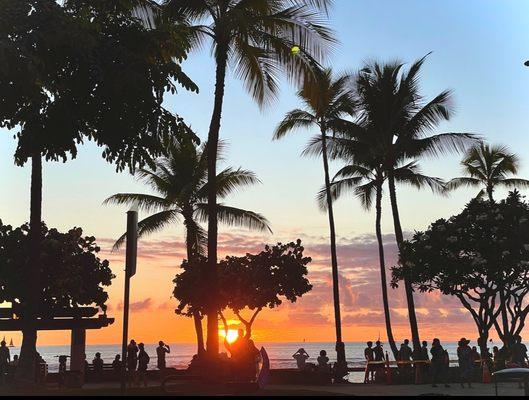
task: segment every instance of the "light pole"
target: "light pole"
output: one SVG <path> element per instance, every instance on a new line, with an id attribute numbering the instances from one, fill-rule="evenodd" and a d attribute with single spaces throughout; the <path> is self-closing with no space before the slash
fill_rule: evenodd
<path id="1" fill-rule="evenodd" d="M 133 206 L 127 213 L 126 251 L 125 272 L 125 281 L 123 315 L 123 328 L 122 351 L 121 380 L 121 391 L 126 391 L 127 357 L 128 327 L 129 314 L 130 278 L 135 275 L 136 271 L 137 257 L 138 218 L 137 206 Z"/>

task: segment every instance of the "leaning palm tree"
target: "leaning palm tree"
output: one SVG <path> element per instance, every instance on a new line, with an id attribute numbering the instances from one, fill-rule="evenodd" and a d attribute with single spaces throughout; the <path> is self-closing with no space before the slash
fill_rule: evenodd
<path id="1" fill-rule="evenodd" d="M 334 310 L 335 317 L 337 360 L 340 365 L 346 365 L 345 350 L 342 339 L 339 292 L 339 276 L 336 243 L 336 236 L 330 182 L 329 164 L 327 150 L 327 136 L 344 123 L 344 118 L 354 113 L 355 104 L 352 95 L 349 75 L 345 74 L 334 78 L 330 68 L 316 73 L 316 81 L 306 84 L 297 95 L 304 104 L 304 109 L 296 109 L 288 113 L 275 131 L 274 139 L 279 139 L 296 129 L 316 127 L 319 131 L 317 137 L 321 138 L 325 188 L 325 199 L 328 216 L 330 233 L 330 241 L 331 263 L 333 282 Z"/>
<path id="2" fill-rule="evenodd" d="M 393 217 L 396 241 L 399 249 L 404 241 L 404 238 L 397 199 L 395 170 L 407 160 L 419 160 L 427 156 L 439 156 L 453 151 L 463 152 L 476 143 L 476 136 L 468 133 L 445 133 L 428 136 L 441 121 L 450 119 L 452 113 L 450 105 L 451 99 L 451 91 L 445 91 L 426 103 L 418 88 L 418 75 L 425 60 L 426 56 L 413 64 L 407 72 L 402 72 L 403 64 L 395 62 L 382 65 L 376 62 L 367 64 L 358 74 L 356 80 L 356 99 L 358 110 L 358 116 L 355 122 L 348 122 L 340 127 L 340 131 L 336 138 L 330 138 L 329 147 L 331 153 L 344 155 L 357 162 L 366 162 L 365 157 L 374 154 L 381 160 L 382 168 L 387 178 Z M 405 277 L 404 281 L 413 346 L 416 353 L 420 350 L 420 340 L 411 283 Z M 307 152 L 320 152 L 317 146 L 309 146 Z M 367 136 L 365 126 L 369 126 Z"/>
<path id="3" fill-rule="evenodd" d="M 446 190 L 451 191 L 459 188 L 465 186 L 482 188 L 476 197 L 482 198 L 487 194 L 489 201 L 494 202 L 493 193 L 497 187 L 516 188 L 514 187 L 529 188 L 529 180 L 507 177 L 518 173 L 520 161 L 516 154 L 511 153 L 507 147 L 495 145 L 492 146 L 485 143 L 481 143 L 468 151 L 462 162 L 463 170 L 467 176 L 453 179 L 447 183 Z"/>
<path id="4" fill-rule="evenodd" d="M 166 155 L 156 160 L 154 169 L 140 169 L 136 176 L 158 194 L 147 194 L 126 193 L 114 195 L 105 200 L 104 204 L 137 204 L 140 209 L 151 214 L 138 223 L 138 236 L 142 237 L 158 231 L 182 220 L 185 227 L 187 259 L 191 262 L 199 255 L 203 255 L 207 239 L 206 233 L 200 224 L 206 222 L 208 216 L 207 195 L 208 191 L 207 174 L 207 144 L 197 147 L 192 140 L 172 141 L 166 146 Z M 220 204 L 216 207 L 219 222 L 232 226 L 240 226 L 259 231 L 271 231 L 269 223 L 266 218 L 255 212 Z M 217 186 L 216 191 L 218 198 L 225 198 L 236 190 L 260 182 L 253 172 L 241 169 L 226 168 L 217 175 Z M 202 355 L 205 351 L 202 328 L 202 315 L 194 314 L 194 318 L 198 347 L 198 354 Z M 127 238 L 125 233 L 115 243 L 114 248 L 119 248 Z M 222 143 L 218 150 L 221 156 L 223 147 Z"/>
<path id="5" fill-rule="evenodd" d="M 389 344 L 395 359 L 397 359 L 398 351 L 392 331 L 390 310 L 388 296 L 385 260 L 384 245 L 381 226 L 382 210 L 383 186 L 387 177 L 384 171 L 382 163 L 373 158 L 370 164 L 353 164 L 347 165 L 337 172 L 331 184 L 331 195 L 333 200 L 337 200 L 345 194 L 351 191 L 360 201 L 365 210 L 371 210 L 374 197 L 376 214 L 375 228 L 378 245 L 383 307 L 387 335 Z M 435 192 L 440 192 L 443 188 L 443 183 L 441 179 L 423 175 L 420 171 L 416 162 L 410 162 L 395 169 L 395 180 L 399 183 L 411 185 L 419 189 L 428 186 Z M 321 208 L 326 209 L 326 190 L 322 189 L 317 197 Z"/>
<path id="6" fill-rule="evenodd" d="M 206 41 L 210 41 L 216 65 L 214 103 L 208 135 L 208 188 L 208 260 L 208 280 L 214 294 L 217 280 L 217 237 L 218 233 L 216 203 L 216 155 L 219 138 L 228 64 L 232 65 L 238 78 L 242 79 L 251 95 L 261 107 L 275 97 L 279 88 L 278 78 L 280 71 L 284 71 L 289 79 L 295 82 L 300 82 L 310 76 L 314 65 L 324 57 L 329 44 L 334 42 L 331 31 L 324 25 L 322 17 L 326 12 L 332 0 L 164 0 L 163 5 L 164 15 L 179 22 L 185 21 L 193 27 L 192 32 L 197 47 Z M 207 343 L 208 353 L 214 358 L 218 353 L 218 312 L 216 304 L 213 300 L 208 309 L 208 338 Z M 291 51 L 296 46 L 300 49 L 299 53 Z"/>

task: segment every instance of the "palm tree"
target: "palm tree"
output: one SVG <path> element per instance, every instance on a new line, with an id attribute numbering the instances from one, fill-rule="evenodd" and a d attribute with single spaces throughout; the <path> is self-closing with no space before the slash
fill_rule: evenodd
<path id="1" fill-rule="evenodd" d="M 375 197 L 375 204 L 376 216 L 375 227 L 378 246 L 383 305 L 386 329 L 389 345 L 396 360 L 398 351 L 392 331 L 387 284 L 383 238 L 381 229 L 383 186 L 387 178 L 381 163 L 374 158 L 370 164 L 353 164 L 347 165 L 337 172 L 331 184 L 331 191 L 332 199 L 336 200 L 346 193 L 352 191 L 366 210 L 371 210 Z M 443 188 L 443 180 L 423 175 L 420 171 L 416 162 L 411 162 L 395 168 L 395 178 L 397 182 L 414 186 L 419 189 L 426 185 L 436 192 L 440 192 Z M 326 192 L 323 188 L 317 197 L 321 208 L 326 209 Z"/>
<path id="2" fill-rule="evenodd" d="M 322 148 L 322 156 L 325 181 L 325 199 L 330 231 L 330 240 L 331 262 L 333 282 L 334 312 L 335 317 L 337 360 L 340 365 L 346 365 L 345 350 L 342 339 L 339 292 L 339 276 L 336 246 L 336 236 L 332 200 L 330 189 L 330 179 L 328 155 L 326 148 L 327 144 L 326 138 L 328 133 L 332 133 L 337 126 L 344 123 L 344 117 L 354 113 L 355 106 L 350 85 L 350 76 L 346 74 L 335 79 L 330 69 L 316 72 L 316 81 L 305 85 L 297 95 L 304 104 L 304 109 L 296 109 L 289 112 L 278 126 L 274 135 L 274 139 L 280 139 L 295 129 L 317 127 L 319 131 L 318 136 L 321 140 Z"/>
<path id="3" fill-rule="evenodd" d="M 487 195 L 490 202 L 494 201 L 493 194 L 496 187 L 501 186 L 508 188 L 520 187 L 525 188 L 529 188 L 529 180 L 514 178 L 508 178 L 509 175 L 517 175 L 520 163 L 519 159 L 515 154 L 511 153 L 507 147 L 495 145 L 492 146 L 482 142 L 468 151 L 462 162 L 463 170 L 467 176 L 453 179 L 447 183 L 446 190 L 451 191 L 459 188 L 463 186 L 476 187 L 483 187 L 476 197 L 481 198 Z"/>
<path id="4" fill-rule="evenodd" d="M 340 134 L 330 142 L 330 151 L 334 154 L 341 154 L 361 163 L 375 153 L 380 160 L 385 176 L 387 177 L 397 246 L 400 248 L 404 240 L 397 199 L 395 170 L 407 160 L 418 160 L 427 156 L 438 156 L 453 151 L 460 152 L 465 151 L 477 141 L 476 136 L 466 133 L 445 133 L 427 136 L 441 121 L 450 119 L 452 113 L 450 105 L 451 91 L 445 91 L 426 103 L 418 88 L 418 75 L 427 55 L 413 64 L 407 72 L 402 72 L 403 64 L 397 62 L 381 65 L 376 62 L 367 64 L 358 74 L 356 80 L 356 99 L 358 110 L 358 119 L 354 122 L 348 122 L 339 128 L 344 135 Z M 420 341 L 415 309 L 412 287 L 408 279 L 404 280 L 410 325 L 414 349 L 416 353 L 420 350 Z M 320 151 L 309 147 L 307 152 Z M 366 135 L 366 126 L 370 127 Z"/>
<path id="5" fill-rule="evenodd" d="M 208 181 L 210 189 L 208 195 L 208 259 L 209 265 L 207 278 L 212 288 L 212 302 L 209 306 L 207 350 L 212 359 L 218 355 L 218 313 L 215 298 L 217 275 L 216 265 L 217 257 L 217 237 L 218 233 L 216 203 L 216 158 L 221 122 L 228 64 L 232 64 L 237 77 L 241 78 L 253 98 L 261 107 L 274 98 L 279 89 L 278 72 L 284 70 L 288 78 L 296 82 L 300 82 L 311 74 L 313 66 L 325 55 L 327 44 L 334 42 L 331 32 L 322 22 L 321 13 L 326 13 L 331 0 L 164 0 L 165 15 L 180 22 L 184 21 L 193 26 L 193 33 L 197 47 L 207 40 L 212 42 L 212 52 L 216 65 L 214 104 L 208 135 Z M 293 54 L 292 49 L 296 45 L 302 50 L 299 55 Z"/>
<path id="6" fill-rule="evenodd" d="M 467 176 L 453 179 L 447 183 L 446 190 L 451 191 L 459 188 L 463 186 L 474 187 L 482 187 L 476 198 L 483 198 L 486 194 L 490 202 L 494 202 L 493 194 L 496 187 L 502 186 L 508 188 L 518 187 L 529 188 L 529 180 L 514 178 L 508 178 L 509 175 L 517 175 L 520 162 L 518 157 L 512 153 L 505 146 L 491 145 L 482 142 L 468 150 L 462 162 L 463 169 Z M 506 306 L 505 290 L 499 290 L 500 298 L 502 321 L 504 332 L 508 332 L 508 316 Z M 504 339 L 506 346 L 510 346 L 511 336 Z"/>
<path id="7" fill-rule="evenodd" d="M 166 155 L 156 160 L 154 169 L 142 169 L 137 172 L 137 177 L 154 190 L 157 195 L 128 193 L 114 195 L 105 200 L 104 204 L 137 204 L 139 208 L 151 214 L 138 223 L 138 237 L 145 236 L 178 222 L 182 219 L 186 230 L 186 248 L 188 260 L 192 262 L 197 256 L 204 254 L 204 248 L 207 242 L 207 236 L 200 224 L 207 221 L 208 214 L 207 197 L 208 190 L 207 173 L 207 144 L 197 147 L 191 139 L 179 142 L 171 141 L 167 146 Z M 232 226 L 241 226 L 254 230 L 271 232 L 268 220 L 259 213 L 219 204 L 217 210 L 219 222 Z M 241 169 L 226 168 L 217 175 L 217 184 L 216 193 L 219 198 L 225 198 L 236 190 L 260 182 L 253 172 Z M 205 353 L 202 327 L 202 315 L 195 314 L 194 319 L 199 356 Z M 116 242 L 114 247 L 119 248 L 127 238 L 125 233 Z M 220 157 L 223 149 L 222 142 L 218 149 Z"/>

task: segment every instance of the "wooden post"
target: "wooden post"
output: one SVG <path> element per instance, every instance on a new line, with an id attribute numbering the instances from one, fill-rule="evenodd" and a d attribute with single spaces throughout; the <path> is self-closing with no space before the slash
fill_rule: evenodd
<path id="1" fill-rule="evenodd" d="M 71 334 L 70 369 L 71 371 L 84 372 L 85 362 L 86 356 L 85 352 L 86 350 L 86 329 L 72 329 Z"/>

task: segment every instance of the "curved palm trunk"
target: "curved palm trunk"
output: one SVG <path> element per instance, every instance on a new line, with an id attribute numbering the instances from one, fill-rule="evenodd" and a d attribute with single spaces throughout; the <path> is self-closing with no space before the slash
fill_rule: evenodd
<path id="1" fill-rule="evenodd" d="M 194 325 L 197 338 L 197 354 L 200 356 L 205 353 L 204 339 L 202 323 L 202 319 L 198 312 L 195 312 L 193 315 Z M 187 211 L 185 216 L 186 234 L 186 241 L 187 259 L 192 263 L 195 258 L 195 252 L 193 248 L 193 245 L 190 239 L 192 235 L 189 228 L 191 224 L 187 222 L 190 221 L 192 217 L 192 212 Z"/>
<path id="2" fill-rule="evenodd" d="M 326 132 L 324 127 L 322 127 L 322 152 L 325 176 L 325 183 L 327 203 L 330 232 L 331 262 L 332 269 L 333 287 L 334 313 L 335 317 L 336 339 L 337 362 L 341 367 L 346 366 L 345 347 L 342 339 L 341 318 L 339 292 L 339 281 L 338 266 L 336 244 L 336 238 L 334 218 L 332 200 L 330 186 L 330 181 L 328 160 L 327 153 Z"/>
<path id="3" fill-rule="evenodd" d="M 30 245 L 29 262 L 26 273 L 28 285 L 28 291 L 29 295 L 23 306 L 23 338 L 18 366 L 16 370 L 16 379 L 19 381 L 30 382 L 35 382 L 36 374 L 35 366 L 36 356 L 37 328 L 37 319 L 39 303 L 40 283 L 40 256 L 42 236 L 41 224 L 42 218 L 42 161 L 40 152 L 32 156 L 31 186 L 30 213 Z"/>
<path id="4" fill-rule="evenodd" d="M 407 277 L 405 277 L 404 282 L 409 318 L 414 354 L 419 354 L 421 346 L 420 341 L 418 326 L 415 309 L 412 285 Z M 394 174 L 392 168 L 388 172 L 388 181 L 393 218 L 396 240 L 399 250 L 404 240 L 397 202 L 395 182 Z"/>
<path id="5" fill-rule="evenodd" d="M 398 350 L 393 336 L 391 324 L 391 319 L 388 296 L 385 262 L 384 246 L 381 229 L 382 205 L 382 184 L 378 183 L 376 189 L 376 233 L 378 244 L 380 267 L 382 295 L 386 329 L 388 341 L 393 354 L 397 360 Z"/>
<path id="6" fill-rule="evenodd" d="M 217 358 L 219 350 L 218 319 L 218 306 L 216 303 L 217 281 L 217 250 L 218 228 L 216 188 L 217 174 L 216 168 L 218 145 L 224 95 L 227 61 L 227 47 L 219 44 L 216 62 L 216 81 L 214 107 L 211 120 L 208 136 L 207 152 L 208 174 L 208 262 L 209 265 L 207 280 L 210 288 L 211 296 L 211 302 L 208 306 L 207 321 L 207 353 L 212 358 Z"/>

